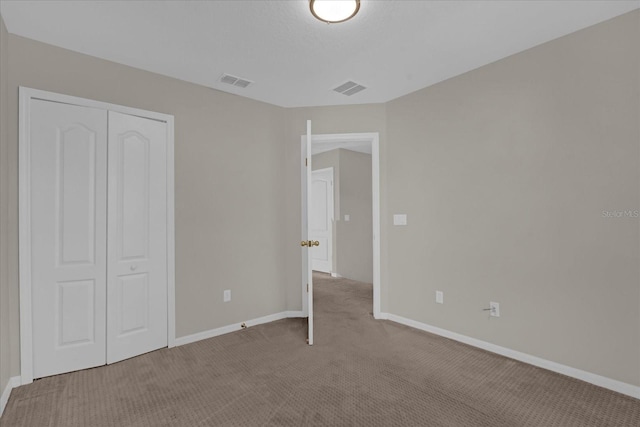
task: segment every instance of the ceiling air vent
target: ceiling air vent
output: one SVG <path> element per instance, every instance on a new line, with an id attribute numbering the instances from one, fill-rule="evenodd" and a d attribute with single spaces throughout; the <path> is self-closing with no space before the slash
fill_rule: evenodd
<path id="1" fill-rule="evenodd" d="M 357 83 L 352 81 L 349 81 L 339 86 L 334 89 L 333 90 L 339 93 L 342 93 L 343 95 L 350 96 L 363 90 L 367 88 L 366 87 Z"/>
<path id="2" fill-rule="evenodd" d="M 220 79 L 220 82 L 226 83 L 235 86 L 242 88 L 246 88 L 247 87 L 253 83 L 252 81 L 231 75 L 227 74 L 223 74 Z"/>

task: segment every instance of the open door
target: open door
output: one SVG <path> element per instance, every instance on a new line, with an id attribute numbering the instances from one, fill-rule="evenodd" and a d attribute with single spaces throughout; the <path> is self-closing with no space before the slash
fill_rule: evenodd
<path id="1" fill-rule="evenodd" d="M 310 220 L 312 199 L 312 178 L 311 133 L 311 122 L 309 119 L 307 123 L 306 148 L 306 157 L 305 161 L 306 171 L 306 221 L 303 221 L 303 232 L 301 245 L 306 248 L 306 257 L 303 254 L 303 267 L 306 271 L 307 281 L 307 298 L 308 320 L 308 337 L 307 341 L 309 345 L 313 345 L 313 286 L 312 263 L 312 252 L 310 249 L 314 246 L 318 246 L 320 242 L 311 240 Z M 306 259 L 306 264 L 304 261 Z"/>

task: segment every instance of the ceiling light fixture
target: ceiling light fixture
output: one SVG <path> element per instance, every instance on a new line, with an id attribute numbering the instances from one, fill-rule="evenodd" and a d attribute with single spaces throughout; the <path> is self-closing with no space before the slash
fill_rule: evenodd
<path id="1" fill-rule="evenodd" d="M 344 22 L 354 17 L 358 12 L 360 8 L 360 0 L 310 0 L 309 3 L 311 13 L 318 19 L 327 23 L 339 23 Z"/>

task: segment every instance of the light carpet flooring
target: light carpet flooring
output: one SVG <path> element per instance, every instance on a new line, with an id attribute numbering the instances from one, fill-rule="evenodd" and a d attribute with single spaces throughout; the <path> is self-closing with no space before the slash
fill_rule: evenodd
<path id="1" fill-rule="evenodd" d="M 107 366 L 42 379 L 14 390 L 0 423 L 1 427 L 178 426 L 492 426 L 580 426 L 640 426 L 640 401 L 573 379 L 388 321 L 377 321 L 372 319 L 372 286 L 367 284 L 316 274 L 316 341 L 313 347 L 305 345 L 306 319 L 286 319 L 172 349 L 164 349 Z"/>

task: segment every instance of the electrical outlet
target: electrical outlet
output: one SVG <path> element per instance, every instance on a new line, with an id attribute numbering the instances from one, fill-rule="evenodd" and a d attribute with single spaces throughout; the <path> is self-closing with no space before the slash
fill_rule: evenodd
<path id="1" fill-rule="evenodd" d="M 231 291 L 229 290 L 224 290 L 223 295 L 223 300 L 224 302 L 228 302 L 231 301 Z"/>
<path id="2" fill-rule="evenodd" d="M 443 304 L 443 292 L 441 291 L 436 291 L 436 303 Z"/>
<path id="3" fill-rule="evenodd" d="M 490 310 L 490 316 L 495 317 L 500 317 L 500 307 L 498 302 L 490 302 L 490 306 L 489 304 Z"/>

